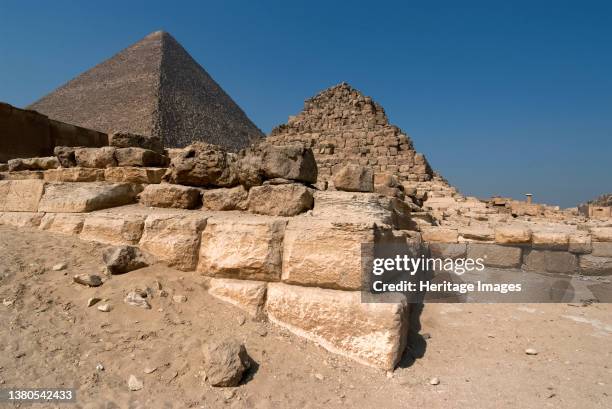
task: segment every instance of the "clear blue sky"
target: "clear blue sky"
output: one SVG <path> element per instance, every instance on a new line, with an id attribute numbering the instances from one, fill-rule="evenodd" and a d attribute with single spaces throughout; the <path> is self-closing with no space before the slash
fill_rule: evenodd
<path id="1" fill-rule="evenodd" d="M 266 132 L 300 110 L 305 99 L 338 82 L 346 81 L 383 105 L 392 121 L 412 137 L 418 151 L 425 153 L 432 165 L 465 193 L 484 197 L 497 194 L 519 197 L 529 191 L 537 200 L 568 207 L 612 189 L 612 6 L 609 2 L 581 1 L 411 1 L 399 2 L 371 1 L 151 1 L 0 1 L 0 100 L 19 106 L 27 105 L 73 77 L 159 28 L 170 32 L 244 109 L 253 121 Z"/>

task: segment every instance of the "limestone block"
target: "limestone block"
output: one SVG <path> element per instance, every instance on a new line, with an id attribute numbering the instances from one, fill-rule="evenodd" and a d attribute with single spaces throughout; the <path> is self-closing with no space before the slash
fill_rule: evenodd
<path id="1" fill-rule="evenodd" d="M 457 230 L 460 237 L 460 241 L 474 241 L 489 242 L 493 242 L 495 238 L 494 230 L 487 226 L 468 226 L 464 227 L 461 227 Z"/>
<path id="2" fill-rule="evenodd" d="M 45 212 L 64 213 L 73 213 L 86 212 L 128 204 L 136 202 L 136 192 L 133 185 L 125 183 L 109 183 L 99 182 L 77 183 L 63 182 L 65 183 L 46 183 L 45 190 L 39 205 L 39 211 Z"/>
<path id="3" fill-rule="evenodd" d="M 0 211 L 13 212 L 37 212 L 44 189 L 44 182 L 40 180 L 32 180 L 20 180 L 0 181 Z"/>
<path id="4" fill-rule="evenodd" d="M 42 170 L 53 169 L 60 166 L 59 160 L 54 156 L 50 157 L 41 157 L 18 159 L 12 159 L 8 161 L 8 170 L 11 171 Z"/>
<path id="5" fill-rule="evenodd" d="M 568 250 L 569 244 L 569 237 L 568 233 L 564 232 L 550 231 L 533 231 L 532 236 L 532 247 L 537 249 L 560 250 Z"/>
<path id="6" fill-rule="evenodd" d="M 77 235 L 81 233 L 86 215 L 75 213 L 46 213 L 42 219 L 39 227 L 40 229 L 56 233 Z"/>
<path id="7" fill-rule="evenodd" d="M 573 253 L 578 254 L 586 254 L 591 253 L 592 247 L 591 236 L 584 234 L 574 233 L 569 235 L 569 239 L 568 250 Z"/>
<path id="8" fill-rule="evenodd" d="M 77 166 L 89 168 L 104 168 L 118 166 L 115 157 L 115 147 L 102 147 L 100 148 L 80 148 L 75 150 L 75 158 Z"/>
<path id="9" fill-rule="evenodd" d="M 608 257 L 612 258 L 612 242 L 593 242 L 592 245 L 592 253 L 590 253 L 594 256 L 601 257 Z"/>
<path id="10" fill-rule="evenodd" d="M 602 227 L 598 228 L 593 228 L 590 230 L 593 242 L 612 242 L 612 227 Z"/>
<path id="11" fill-rule="evenodd" d="M 44 180 L 50 182 L 88 182 L 105 181 L 105 173 L 103 169 L 75 167 L 69 168 L 61 168 L 48 170 L 44 172 Z"/>
<path id="12" fill-rule="evenodd" d="M 467 250 L 467 243 L 429 243 L 430 254 L 432 258 L 438 258 L 443 259 L 450 258 L 454 259 L 459 258 L 465 258 Z"/>
<path id="13" fill-rule="evenodd" d="M 137 148 L 141 148 L 153 151 L 160 154 L 163 153 L 163 145 L 161 137 L 140 135 L 126 132 L 116 132 L 109 135 L 109 145 L 118 148 L 128 148 L 132 147 Z"/>
<path id="14" fill-rule="evenodd" d="M 0 175 L 0 180 L 27 180 L 36 179 L 40 180 L 44 178 L 44 171 L 18 171 L 16 172 L 2 172 Z"/>
<path id="15" fill-rule="evenodd" d="M 264 315 L 264 308 L 267 285 L 267 282 L 218 278 L 214 278 L 210 280 L 208 287 L 208 293 L 215 297 L 231 304 L 245 311 L 253 317 L 260 317 Z"/>
<path id="16" fill-rule="evenodd" d="M 144 232 L 140 241 L 140 245 L 141 249 L 150 253 L 158 259 L 168 265 L 184 271 L 193 271 L 196 267 L 201 237 L 201 233 L 206 224 L 206 217 L 198 215 L 189 216 L 166 214 L 153 214 L 148 216 L 145 222 Z"/>
<path id="17" fill-rule="evenodd" d="M 204 190 L 202 196 L 203 208 L 207 210 L 221 211 L 228 210 L 245 210 L 248 196 L 248 191 L 241 185 L 231 188 L 223 188 Z"/>
<path id="18" fill-rule="evenodd" d="M 7 225 L 15 227 L 25 227 L 34 228 L 38 227 L 45 213 L 31 212 L 4 212 L 0 214 L 0 225 Z"/>
<path id="19" fill-rule="evenodd" d="M 504 268 L 518 268 L 521 266 L 522 258 L 522 249 L 519 247 L 504 246 L 495 244 L 481 243 L 468 243 L 467 258 L 476 259 L 481 258 L 485 266 Z"/>
<path id="20" fill-rule="evenodd" d="M 144 167 L 113 167 L 104 169 L 104 179 L 109 182 L 122 182 L 148 184 L 157 184 L 161 183 L 162 178 L 166 171 L 166 168 Z"/>
<path id="21" fill-rule="evenodd" d="M 556 273 L 571 274 L 575 273 L 578 265 L 578 260 L 577 256 L 571 253 L 564 251 L 536 250 L 526 250 L 523 262 L 523 269 L 530 271 Z"/>
<path id="22" fill-rule="evenodd" d="M 598 257 L 591 255 L 579 255 L 579 269 L 582 274 L 587 275 L 612 275 L 612 258 L 602 257 Z"/>
<path id="23" fill-rule="evenodd" d="M 314 202 L 312 193 L 310 189 L 300 184 L 284 184 L 280 185 L 268 185 L 251 187 L 247 202 L 247 207 L 250 212 L 266 215 L 277 216 L 294 216 L 312 208 Z"/>
<path id="24" fill-rule="evenodd" d="M 79 148 L 75 147 L 61 146 L 55 146 L 53 151 L 55 156 L 57 157 L 58 161 L 62 167 L 67 168 L 76 166 L 75 150 Z"/>
<path id="25" fill-rule="evenodd" d="M 458 230 L 456 229 L 440 227 L 429 227 L 427 228 L 422 228 L 422 236 L 423 240 L 427 242 L 450 243 L 457 243 L 458 239 Z"/>
<path id="26" fill-rule="evenodd" d="M 507 225 L 505 226 L 497 226 L 495 229 L 495 242 L 499 244 L 523 244 L 531 242 L 532 233 L 530 229 L 522 226 Z"/>
<path id="27" fill-rule="evenodd" d="M 115 157 L 118 166 L 125 167 L 125 166 L 142 167 L 159 167 L 168 165 L 169 159 L 165 156 L 151 150 L 135 147 L 130 147 L 126 148 L 118 148 L 115 152 Z"/>
<path id="28" fill-rule="evenodd" d="M 139 196 L 139 200 L 144 206 L 170 208 L 194 209 L 200 205 L 200 190 L 196 188 L 172 184 L 150 184 L 146 186 Z"/>
<path id="29" fill-rule="evenodd" d="M 371 168 L 369 167 L 348 163 L 332 175 L 332 182 L 337 190 L 353 192 L 373 192 L 374 188 L 374 175 Z"/>
<path id="30" fill-rule="evenodd" d="M 253 217 L 229 218 L 209 218 L 203 232 L 197 270 L 207 276 L 270 281 L 279 281 L 281 275 L 282 247 L 286 221 L 278 218 Z"/>
<path id="31" fill-rule="evenodd" d="M 315 191 L 314 198 L 313 216 L 321 219 L 340 220 L 348 222 L 367 222 L 376 223 L 379 225 L 386 225 L 393 226 L 395 221 L 394 208 L 391 199 L 374 193 L 361 193 L 334 191 Z"/>
<path id="32" fill-rule="evenodd" d="M 142 236 L 144 224 L 144 217 L 135 215 L 125 215 L 96 213 L 88 215 L 85 219 L 80 238 L 84 240 L 96 241 L 107 244 L 116 245 L 130 245 L 137 244 Z"/>
<path id="33" fill-rule="evenodd" d="M 353 290 L 360 289 L 361 285 L 362 260 L 361 243 L 375 243 L 375 228 L 373 224 L 365 223 L 360 224 L 337 222 L 309 218 L 290 220 L 286 228 L 283 248 L 282 281 L 286 283 L 322 287 Z"/>
<path id="34" fill-rule="evenodd" d="M 405 301 L 393 303 L 362 303 L 360 292 L 339 291 L 326 289 L 293 286 L 280 283 L 269 283 L 268 288 L 266 310 L 270 321 L 294 333 L 317 343 L 329 351 L 348 357 L 363 364 L 386 370 L 392 370 L 400 359 L 405 348 L 408 331 L 408 317 L 409 307 Z"/>

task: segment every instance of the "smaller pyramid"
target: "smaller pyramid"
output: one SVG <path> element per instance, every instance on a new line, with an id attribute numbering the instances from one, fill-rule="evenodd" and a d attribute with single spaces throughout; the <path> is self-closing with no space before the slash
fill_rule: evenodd
<path id="1" fill-rule="evenodd" d="M 289 118 L 288 122 L 273 129 L 267 140 L 274 144 L 302 143 L 312 148 L 318 165 L 319 181 L 327 181 L 336 170 L 348 163 L 356 163 L 371 167 L 375 173 L 391 173 L 396 175 L 402 180 L 417 182 L 430 181 L 434 174 L 424 155 L 416 152 L 410 138 L 399 128 L 390 124 L 383 108 L 370 97 L 366 96 L 345 82 L 325 90 L 305 101 L 304 108 L 298 115 Z"/>
<path id="2" fill-rule="evenodd" d="M 231 98 L 170 34 L 159 30 L 78 76 L 28 107 L 57 120 L 108 133 L 115 131 L 124 131 L 161 137 L 166 147 L 182 147 L 194 141 L 203 141 L 224 146 L 232 150 L 240 149 L 263 137 L 262 133 Z"/>

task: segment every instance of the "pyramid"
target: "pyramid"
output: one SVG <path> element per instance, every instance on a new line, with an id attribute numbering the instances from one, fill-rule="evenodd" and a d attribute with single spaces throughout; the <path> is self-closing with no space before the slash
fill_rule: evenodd
<path id="1" fill-rule="evenodd" d="M 431 180 L 434 174 L 424 155 L 415 151 L 412 141 L 399 127 L 390 124 L 383 107 L 345 82 L 322 91 L 315 96 L 305 101 L 304 108 L 298 115 L 290 117 L 287 123 L 274 128 L 266 140 L 279 145 L 295 143 L 301 143 L 312 148 L 317 162 L 319 181 L 326 181 L 344 165 L 357 163 L 371 168 L 376 173 L 389 173 L 397 175 L 401 181 L 424 182 Z"/>
<path id="2" fill-rule="evenodd" d="M 233 150 L 241 148 L 262 137 L 262 133 L 231 98 L 170 34 L 159 30 L 78 76 L 28 107 L 57 120 L 104 132 L 125 131 L 162 137 L 166 147 L 181 147 L 198 140 L 221 145 Z"/>

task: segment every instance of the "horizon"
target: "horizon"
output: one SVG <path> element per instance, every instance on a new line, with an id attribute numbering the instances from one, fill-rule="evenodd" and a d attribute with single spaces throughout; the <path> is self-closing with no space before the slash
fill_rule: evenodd
<path id="1" fill-rule="evenodd" d="M 340 82 L 346 82 L 383 106 L 391 122 L 410 136 L 417 151 L 426 155 L 432 167 L 464 194 L 484 198 L 496 195 L 524 199 L 524 193 L 534 193 L 534 202 L 571 207 L 611 191 L 609 154 L 612 150 L 611 79 L 612 57 L 602 51 L 612 38 L 612 23 L 607 5 L 602 3 L 603 10 L 574 7 L 550 9 L 542 5 L 508 5 L 470 9 L 470 5 L 433 11 L 427 6 L 396 6 L 390 15 L 358 6 L 342 8 L 344 19 L 318 14 L 316 10 L 281 4 L 264 10 L 243 2 L 241 14 L 230 6 L 208 5 L 216 11 L 205 16 L 206 24 L 201 24 L 197 13 L 170 12 L 157 16 L 157 6 L 143 10 L 132 4 L 134 10 L 113 21 L 112 7 L 95 5 L 87 10 L 64 2 L 29 10 L 18 4 L 2 3 L 0 12 L 5 18 L 0 32 L 6 40 L 0 46 L 3 59 L 0 63 L 0 100 L 23 108 L 85 71 L 155 31 L 163 30 L 171 34 L 232 98 L 265 134 L 301 111 L 303 101 Z M 277 24 L 286 35 L 279 35 L 263 21 Z M 24 12 L 31 20 L 27 27 L 17 24 Z M 522 24 L 511 25 L 507 15 L 519 16 Z M 320 18 L 317 32 L 303 32 Z M 410 27 L 399 27 L 405 18 L 412 18 Z M 362 30 L 347 32 L 360 20 Z M 291 47 L 296 39 L 303 53 Z M 216 34 L 226 41 L 208 40 Z M 426 31 L 433 25 L 442 32 Z M 384 24 L 387 20 L 396 21 L 393 27 Z M 293 18 L 297 12 L 303 12 L 302 19 Z"/>

